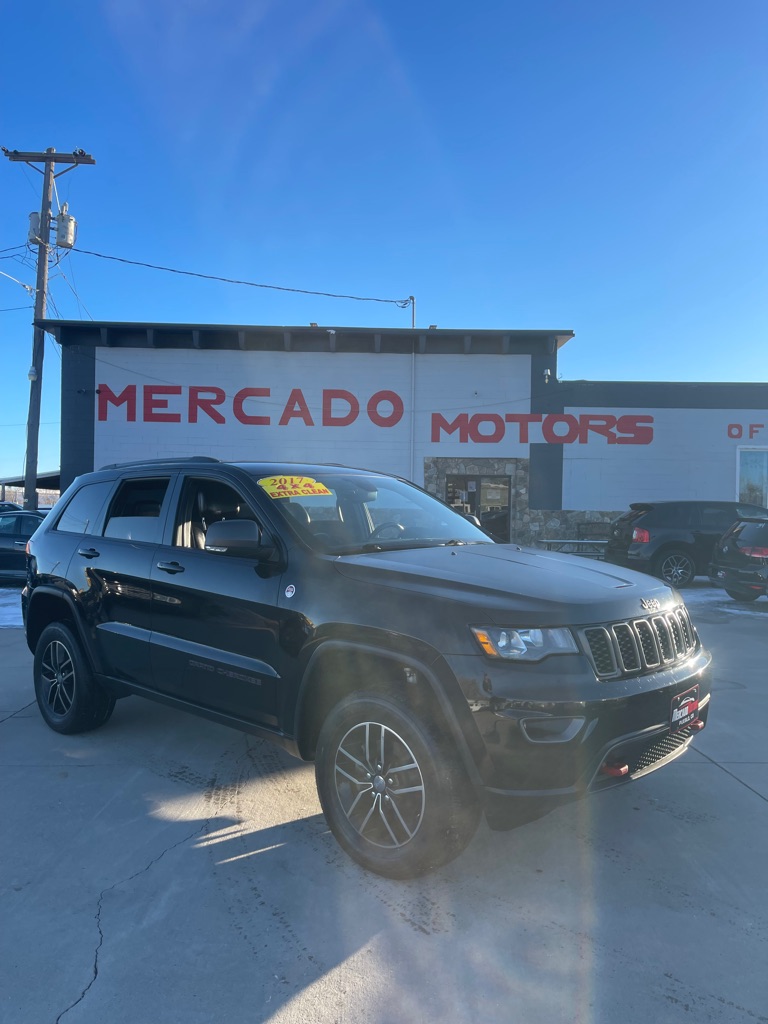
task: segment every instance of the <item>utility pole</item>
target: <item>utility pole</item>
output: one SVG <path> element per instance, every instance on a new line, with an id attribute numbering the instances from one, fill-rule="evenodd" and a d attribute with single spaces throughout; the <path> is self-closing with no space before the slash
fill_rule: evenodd
<path id="1" fill-rule="evenodd" d="M 70 154 L 58 154 L 52 147 L 41 153 L 10 151 L 3 147 L 2 152 L 11 162 L 24 162 L 43 175 L 43 195 L 39 222 L 36 290 L 34 314 L 35 322 L 44 318 L 46 313 L 48 277 L 48 257 L 52 216 L 53 180 L 80 164 L 95 164 L 94 158 L 79 149 Z M 39 434 L 45 342 L 45 331 L 34 323 L 32 363 L 29 373 L 30 387 L 24 490 L 24 509 L 37 510 L 37 481 Z M 54 173 L 55 164 L 68 164 L 64 170 Z M 43 170 L 37 165 L 43 163 Z"/>

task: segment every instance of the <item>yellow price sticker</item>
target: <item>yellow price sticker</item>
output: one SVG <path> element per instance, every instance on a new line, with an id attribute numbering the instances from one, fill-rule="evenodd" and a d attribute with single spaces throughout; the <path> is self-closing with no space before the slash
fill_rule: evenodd
<path id="1" fill-rule="evenodd" d="M 260 479 L 258 483 L 272 499 L 289 498 L 308 496 L 329 496 L 332 492 L 323 484 L 310 477 L 300 476 L 275 476 Z"/>

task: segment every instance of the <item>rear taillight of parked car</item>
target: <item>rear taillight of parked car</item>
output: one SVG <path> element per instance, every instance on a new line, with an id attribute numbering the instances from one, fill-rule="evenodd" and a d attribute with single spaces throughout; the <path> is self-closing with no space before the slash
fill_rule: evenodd
<path id="1" fill-rule="evenodd" d="M 650 534 L 648 530 L 642 528 L 636 527 L 633 529 L 632 540 L 635 543 L 650 543 Z"/>
<path id="2" fill-rule="evenodd" d="M 740 552 L 748 557 L 764 559 L 768 557 L 768 547 L 748 546 L 739 547 Z"/>

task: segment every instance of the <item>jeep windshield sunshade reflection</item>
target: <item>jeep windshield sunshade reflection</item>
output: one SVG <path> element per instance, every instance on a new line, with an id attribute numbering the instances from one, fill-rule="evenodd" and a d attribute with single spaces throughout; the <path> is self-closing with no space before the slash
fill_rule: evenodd
<path id="1" fill-rule="evenodd" d="M 256 482 L 302 539 L 317 551 L 339 554 L 400 548 L 453 544 L 494 543 L 485 533 L 454 510 L 419 488 L 400 480 L 388 477 L 352 475 L 334 470 L 311 477 L 286 474 L 261 478 Z"/>

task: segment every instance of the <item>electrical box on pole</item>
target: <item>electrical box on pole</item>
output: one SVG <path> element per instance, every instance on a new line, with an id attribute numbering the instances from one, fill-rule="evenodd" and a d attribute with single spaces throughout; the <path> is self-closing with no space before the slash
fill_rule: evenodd
<path id="1" fill-rule="evenodd" d="M 29 220 L 28 241 L 31 243 L 38 243 L 40 240 L 40 213 L 34 211 L 29 214 Z"/>
<path id="2" fill-rule="evenodd" d="M 68 206 L 65 202 L 61 211 L 57 217 L 53 218 L 56 223 L 56 243 L 57 247 L 66 248 L 73 248 L 76 238 L 76 221 L 74 217 L 68 213 Z"/>
<path id="3" fill-rule="evenodd" d="M 29 241 L 38 246 L 32 363 L 29 371 L 30 391 L 24 489 L 24 508 L 32 510 L 37 509 L 37 483 L 39 432 L 45 345 L 44 329 L 39 322 L 45 319 L 48 281 L 48 267 L 51 227 L 56 223 L 56 245 L 65 248 L 73 248 L 77 222 L 68 214 L 66 203 L 58 217 L 52 216 L 51 210 L 55 178 L 83 164 L 95 164 L 95 159 L 80 148 L 69 154 L 57 153 L 53 147 L 43 152 L 26 152 L 0 147 L 3 154 L 12 162 L 24 162 L 43 175 L 43 188 L 41 212 L 30 214 Z M 55 165 L 65 165 L 65 169 L 55 173 Z"/>

